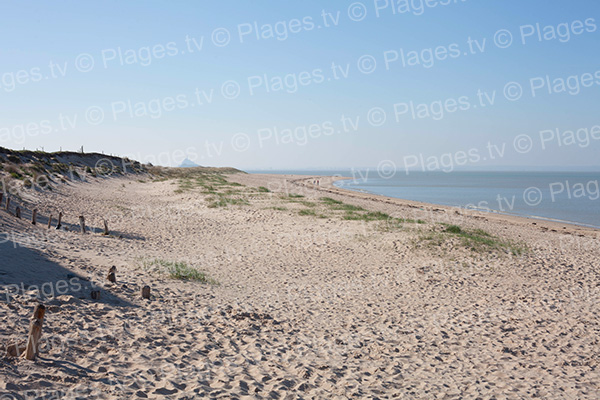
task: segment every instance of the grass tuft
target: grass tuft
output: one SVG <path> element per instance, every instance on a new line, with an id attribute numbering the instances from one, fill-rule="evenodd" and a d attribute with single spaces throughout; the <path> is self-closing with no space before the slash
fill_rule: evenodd
<path id="1" fill-rule="evenodd" d="M 449 233 L 460 234 L 463 232 L 461 227 L 460 227 L 456 225 L 450 225 L 446 227 L 445 232 Z"/>
<path id="2" fill-rule="evenodd" d="M 164 274 L 173 279 L 194 281 L 202 283 L 217 285 L 217 281 L 211 278 L 205 273 L 196 269 L 185 262 L 177 262 L 158 259 L 151 260 L 142 261 L 142 264 L 145 269 L 153 269 L 158 270 L 159 273 Z"/>
<path id="3" fill-rule="evenodd" d="M 326 197 L 319 198 L 323 204 L 327 206 L 332 210 L 345 211 L 347 212 L 352 211 L 366 211 L 362 207 L 344 203 L 341 201 Z"/>
<path id="4" fill-rule="evenodd" d="M 304 216 L 315 216 L 316 214 L 315 210 L 311 209 L 304 209 L 299 211 L 299 215 Z"/>
<path id="5" fill-rule="evenodd" d="M 338 200 L 333 199 L 328 197 L 321 197 L 320 199 L 324 204 L 329 205 L 338 205 L 343 204 L 343 202 Z"/>
<path id="6" fill-rule="evenodd" d="M 209 201 L 208 208 L 215 208 L 226 207 L 229 205 L 249 205 L 249 203 L 246 199 L 228 197 L 221 193 L 216 193 L 217 197 L 212 196 L 207 198 L 207 201 Z"/>
<path id="7" fill-rule="evenodd" d="M 443 224 L 446 228 L 440 233 L 431 233 L 422 237 L 422 239 L 436 246 L 441 246 L 445 241 L 444 235 L 449 234 L 459 238 L 462 245 L 476 252 L 482 253 L 492 251 L 503 251 L 511 254 L 517 256 L 524 254 L 528 250 L 526 245 L 497 237 L 492 235 L 485 231 L 480 229 L 464 229 L 456 225 Z"/>

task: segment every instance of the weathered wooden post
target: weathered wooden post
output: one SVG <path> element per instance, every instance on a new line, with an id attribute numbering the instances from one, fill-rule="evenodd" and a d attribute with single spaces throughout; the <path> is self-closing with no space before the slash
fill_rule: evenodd
<path id="1" fill-rule="evenodd" d="M 145 299 L 149 299 L 150 297 L 150 287 L 146 285 L 147 286 L 142 287 L 141 292 L 141 297 Z"/>
<path id="2" fill-rule="evenodd" d="M 49 230 L 51 227 L 53 217 L 51 213 L 49 216 L 48 224 L 47 226 Z"/>
<path id="3" fill-rule="evenodd" d="M 10 208 L 10 197 L 7 196 L 6 205 L 6 211 L 11 211 L 9 210 Z"/>
<path id="4" fill-rule="evenodd" d="M 85 217 L 83 216 L 79 216 L 80 228 L 82 234 L 85 234 L 86 232 L 85 221 Z"/>
<path id="5" fill-rule="evenodd" d="M 63 216 L 62 212 L 59 212 L 57 225 L 56 228 L 57 230 L 61 228 L 62 227 L 61 223 L 62 219 L 62 214 Z"/>
<path id="6" fill-rule="evenodd" d="M 109 235 L 109 231 L 106 219 L 103 219 L 104 225 L 104 230 L 103 235 L 107 236 Z"/>
<path id="7" fill-rule="evenodd" d="M 113 266 L 109 269 L 109 272 L 107 276 L 108 281 L 114 283 L 116 283 L 116 268 L 117 267 Z"/>
<path id="8" fill-rule="evenodd" d="M 35 307 L 30 327 L 24 357 L 29 360 L 34 360 L 38 353 L 38 349 L 40 338 L 42 334 L 42 329 L 43 321 L 45 313 L 45 307 L 43 304 L 39 304 Z"/>
<path id="9" fill-rule="evenodd" d="M 1 206 L 3 198 L 3 194 L 4 195 L 1 191 L 0 194 L 0 206 Z"/>
<path id="10" fill-rule="evenodd" d="M 17 206 L 16 209 L 15 214 L 16 218 L 20 219 L 21 217 L 21 210 L 19 206 Z"/>
<path id="11" fill-rule="evenodd" d="M 92 290 L 91 293 L 91 298 L 94 300 L 100 300 L 101 295 L 100 294 L 100 290 Z"/>
<path id="12" fill-rule="evenodd" d="M 31 223 L 34 225 L 36 225 L 37 213 L 37 209 L 34 209 L 32 212 L 32 219 Z"/>

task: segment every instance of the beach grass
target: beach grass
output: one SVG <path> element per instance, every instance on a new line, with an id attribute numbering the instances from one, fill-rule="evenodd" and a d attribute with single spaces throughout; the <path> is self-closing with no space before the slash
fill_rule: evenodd
<path id="1" fill-rule="evenodd" d="M 160 259 L 154 259 L 150 260 L 142 260 L 142 266 L 147 270 L 155 270 L 162 274 L 166 275 L 172 279 L 193 281 L 203 283 L 214 285 L 218 285 L 217 281 L 209 277 L 206 273 L 199 270 L 185 262 L 181 261 L 171 261 Z"/>
<path id="2" fill-rule="evenodd" d="M 232 187 L 238 187 L 243 185 L 233 182 L 229 182 L 219 174 L 199 173 L 195 175 L 182 177 L 177 179 L 178 189 L 175 190 L 176 193 L 183 193 L 198 188 L 202 188 L 206 192 L 211 193 L 216 192 L 217 188 Z"/>
<path id="3" fill-rule="evenodd" d="M 321 197 L 320 199 L 324 204 L 331 205 L 338 205 L 343 204 L 343 202 L 338 200 L 333 199 L 328 197 Z"/>
<path id="4" fill-rule="evenodd" d="M 389 215 L 378 211 L 373 211 L 361 213 L 356 212 L 351 210 L 346 212 L 343 217 L 344 220 L 358 220 L 367 222 L 372 221 L 378 221 L 387 220 L 391 217 Z"/>
<path id="5" fill-rule="evenodd" d="M 495 236 L 481 229 L 471 229 L 463 228 L 457 225 L 442 223 L 445 228 L 441 231 L 433 231 L 421 236 L 420 240 L 428 243 L 429 247 L 440 247 L 447 243 L 449 238 L 453 238 L 458 239 L 460 244 L 466 248 L 478 253 L 497 251 L 508 253 L 514 256 L 519 256 L 525 254 L 528 250 L 527 246 L 521 243 Z"/>
<path id="6" fill-rule="evenodd" d="M 247 188 L 240 184 L 235 182 L 229 182 L 224 177 L 219 174 L 213 173 L 197 173 L 196 175 L 179 178 L 177 181 L 178 186 L 173 193 L 180 194 L 197 190 L 203 194 L 208 195 L 205 199 L 208 203 L 208 208 L 217 208 L 226 207 L 230 205 L 250 205 L 246 195 L 253 193 L 257 194 L 262 192 L 258 189 Z"/>
<path id="7" fill-rule="evenodd" d="M 445 228 L 445 232 L 450 233 L 459 234 L 463 233 L 462 228 L 456 225 L 449 225 Z"/>
<path id="8" fill-rule="evenodd" d="M 319 199 L 323 204 L 333 210 L 350 211 L 363 211 L 364 208 L 357 206 L 345 203 L 344 202 L 327 197 L 323 197 Z"/>
<path id="9" fill-rule="evenodd" d="M 216 193 L 216 195 L 205 198 L 209 202 L 207 207 L 212 208 L 226 207 L 229 205 L 248 205 L 250 204 L 246 199 L 242 198 L 229 197 L 227 194 L 220 193 Z"/>
<path id="10" fill-rule="evenodd" d="M 316 216 L 316 214 L 315 210 L 311 209 L 303 209 L 299 211 L 299 215 L 304 216 Z"/>

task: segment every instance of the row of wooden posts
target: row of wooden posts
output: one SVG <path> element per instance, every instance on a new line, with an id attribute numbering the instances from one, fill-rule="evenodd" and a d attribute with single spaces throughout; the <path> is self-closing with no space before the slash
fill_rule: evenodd
<path id="1" fill-rule="evenodd" d="M 38 352 L 40 337 L 41 339 L 43 321 L 46 309 L 43 304 L 37 304 L 34 309 L 34 312 L 30 323 L 28 337 L 25 348 L 19 348 L 18 344 L 11 345 L 7 350 L 8 354 L 17 356 L 21 354 L 28 360 L 34 360 Z M 32 224 L 36 225 L 37 213 L 37 209 L 34 209 L 32 213 Z M 7 196 L 5 208 L 7 212 L 10 212 L 10 205 L 11 199 Z M 15 215 L 17 218 L 21 218 L 21 209 L 18 205 L 15 210 Z M 0 208 L 1 206 L 4 194 L 0 192 Z M 59 215 L 59 226 L 62 216 L 62 212 Z M 51 217 L 48 226 L 50 229 L 51 221 Z"/>
<path id="2" fill-rule="evenodd" d="M 38 354 L 43 322 L 46 309 L 44 305 L 40 303 L 35 306 L 33 315 L 30 323 L 27 341 L 25 347 L 21 347 L 17 344 L 10 345 L 7 350 L 7 354 L 16 357 L 21 356 L 29 360 L 34 360 Z M 116 267 L 111 267 L 107 276 L 107 280 L 112 283 L 116 283 Z M 146 285 L 141 288 L 141 297 L 145 299 L 150 299 L 150 287 Z M 80 229 L 82 234 L 86 234 L 85 216 L 79 216 Z M 37 225 L 38 209 L 32 210 L 32 217 L 31 224 Z M 94 300 L 100 300 L 100 290 L 93 290 L 90 297 Z M 57 222 L 56 229 L 61 229 L 63 213 L 59 212 Z M 11 199 L 7 195 L 5 207 L 6 211 L 10 213 L 10 207 Z M 15 216 L 20 219 L 21 217 L 21 209 L 18 205 L 15 210 Z M 52 227 L 53 215 L 50 213 L 47 226 L 49 230 Z M 108 224 L 104 218 L 104 235 L 109 235 Z M 1 208 L 4 193 L 0 192 L 0 206 Z"/>
<path id="3" fill-rule="evenodd" d="M 80 232 L 84 235 L 86 232 L 85 216 L 79 216 Z M 38 210 L 33 208 L 31 222 L 33 225 L 37 225 Z M 60 229 L 62 226 L 62 221 L 63 213 L 59 211 L 57 222 L 56 229 Z M 106 220 L 107 219 L 103 219 L 103 223 L 104 227 L 103 235 L 109 236 L 108 224 Z M 5 207 L 6 211 L 10 213 L 10 207 L 11 199 L 7 195 Z M 15 218 L 21 219 L 21 208 L 18 206 L 16 206 L 15 213 Z M 51 213 L 48 219 L 47 228 L 50 229 L 52 225 L 53 217 Z M 0 192 L 0 208 L 1 206 L 4 194 Z"/>

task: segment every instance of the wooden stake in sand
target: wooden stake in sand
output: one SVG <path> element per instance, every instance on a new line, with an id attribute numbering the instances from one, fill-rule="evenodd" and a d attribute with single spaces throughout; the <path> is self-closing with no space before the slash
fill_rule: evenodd
<path id="1" fill-rule="evenodd" d="M 146 285 L 147 286 L 142 287 L 141 292 L 141 297 L 145 299 L 149 299 L 150 297 L 150 287 Z"/>
<path id="2" fill-rule="evenodd" d="M 38 349 L 40 338 L 42 334 L 42 329 L 43 321 L 45 313 L 45 307 L 43 304 L 39 304 L 35 307 L 30 327 L 24 357 L 29 360 L 34 360 L 38 353 Z"/>
<path id="3" fill-rule="evenodd" d="M 103 235 L 108 236 L 109 234 L 108 226 L 107 223 L 106 219 L 103 220 L 104 224 L 104 230 Z"/>
<path id="4" fill-rule="evenodd" d="M 59 212 L 57 225 L 56 228 L 57 230 L 61 228 L 62 227 L 61 223 L 62 219 L 62 214 L 63 216 L 62 212 Z"/>
<path id="5" fill-rule="evenodd" d="M 32 212 L 32 219 L 31 223 L 34 225 L 36 225 L 37 213 L 37 209 L 34 209 Z"/>
<path id="6" fill-rule="evenodd" d="M 116 283 L 116 268 L 117 267 L 113 266 L 109 269 L 109 272 L 107 276 L 108 281 L 114 283 Z"/>
<path id="7" fill-rule="evenodd" d="M 1 206 L 3 198 L 3 196 L 4 194 L 0 192 L 0 206 Z"/>
<path id="8" fill-rule="evenodd" d="M 51 213 L 48 220 L 48 223 L 47 228 L 50 229 L 51 227 L 53 217 Z"/>
<path id="9" fill-rule="evenodd" d="M 17 206 L 16 209 L 15 214 L 16 218 L 21 218 L 21 210 L 19 206 Z"/>
<path id="10" fill-rule="evenodd" d="M 100 300 L 100 290 L 92 290 L 91 293 L 91 298 L 94 300 Z"/>
<path id="11" fill-rule="evenodd" d="M 6 203 L 6 211 L 9 211 L 10 205 L 10 197 L 7 196 Z"/>
<path id="12" fill-rule="evenodd" d="M 79 216 L 80 228 L 82 234 L 85 234 L 86 232 L 85 221 L 85 217 L 83 216 Z"/>

